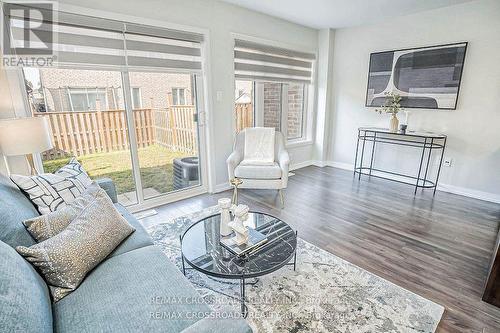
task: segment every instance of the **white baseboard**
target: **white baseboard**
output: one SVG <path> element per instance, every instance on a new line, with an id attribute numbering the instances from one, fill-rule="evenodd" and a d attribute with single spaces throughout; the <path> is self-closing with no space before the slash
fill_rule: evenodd
<path id="1" fill-rule="evenodd" d="M 328 161 L 327 160 L 326 165 L 329 166 L 333 167 L 350 171 L 352 171 L 354 170 L 354 166 L 353 164 L 338 162 L 332 161 Z"/>
<path id="2" fill-rule="evenodd" d="M 291 165 L 290 164 L 289 170 L 291 171 L 302 168 L 309 166 L 313 164 L 313 162 L 309 160 L 310 161 L 306 161 L 298 163 Z"/>
<path id="3" fill-rule="evenodd" d="M 452 185 L 444 184 L 439 184 L 437 189 L 441 191 L 455 194 L 473 198 L 491 202 L 496 203 L 500 203 L 500 195 L 498 194 L 471 189 Z"/>
<path id="4" fill-rule="evenodd" d="M 311 162 L 311 166 L 312 165 L 319 167 L 323 167 L 327 166 L 327 165 L 325 161 L 317 160 L 312 160 Z"/>

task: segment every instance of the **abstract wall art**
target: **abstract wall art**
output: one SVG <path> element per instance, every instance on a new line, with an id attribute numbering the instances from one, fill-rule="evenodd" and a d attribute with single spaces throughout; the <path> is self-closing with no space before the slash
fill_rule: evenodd
<path id="1" fill-rule="evenodd" d="M 402 97 L 401 106 L 405 108 L 456 109 L 458 96 L 464 64 L 467 42 L 450 44 L 428 47 L 379 52 L 370 54 L 370 59 L 366 102 L 366 106 L 373 107 L 380 107 L 385 101 L 385 93 L 393 91 Z"/>

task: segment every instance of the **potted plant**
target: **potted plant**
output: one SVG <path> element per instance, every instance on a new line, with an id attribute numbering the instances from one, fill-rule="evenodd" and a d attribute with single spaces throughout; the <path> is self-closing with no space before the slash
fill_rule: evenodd
<path id="1" fill-rule="evenodd" d="M 386 100 L 384 104 L 379 108 L 374 110 L 380 114 L 384 113 L 391 114 L 390 124 L 389 129 L 393 132 L 397 132 L 399 124 L 399 121 L 397 117 L 397 113 L 402 110 L 400 103 L 401 99 L 402 99 L 400 95 L 393 92 L 385 92 Z"/>

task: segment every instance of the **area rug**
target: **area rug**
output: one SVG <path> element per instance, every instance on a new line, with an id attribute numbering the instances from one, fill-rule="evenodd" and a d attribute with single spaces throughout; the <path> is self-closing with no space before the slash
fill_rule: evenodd
<path id="1" fill-rule="evenodd" d="M 275 272 L 250 282 L 246 289 L 247 301 L 249 313 L 246 319 L 255 332 L 342 332 L 346 333 L 391 332 L 435 332 L 444 311 L 443 307 L 362 269 L 299 238 L 297 246 L 297 267 L 295 272 L 291 266 L 286 266 Z M 235 280 L 214 279 L 194 270 L 187 270 L 186 275 L 206 302 L 216 311 L 232 311 L 239 314 L 239 283 Z M 211 207 L 202 211 L 174 219 L 165 223 L 151 226 L 148 230 L 155 244 L 181 269 L 181 263 L 179 235 L 194 222 L 217 211 L 217 207 Z"/>

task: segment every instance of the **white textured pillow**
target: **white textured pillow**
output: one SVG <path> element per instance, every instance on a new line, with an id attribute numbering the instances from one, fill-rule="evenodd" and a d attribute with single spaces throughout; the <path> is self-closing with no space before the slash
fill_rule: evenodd
<path id="1" fill-rule="evenodd" d="M 77 160 L 74 157 L 69 163 L 58 170 L 54 174 L 48 173 L 33 176 L 11 175 L 11 179 L 24 191 L 28 194 L 31 200 L 37 207 L 41 214 L 47 214 L 65 206 L 83 193 L 93 182 Z"/>

